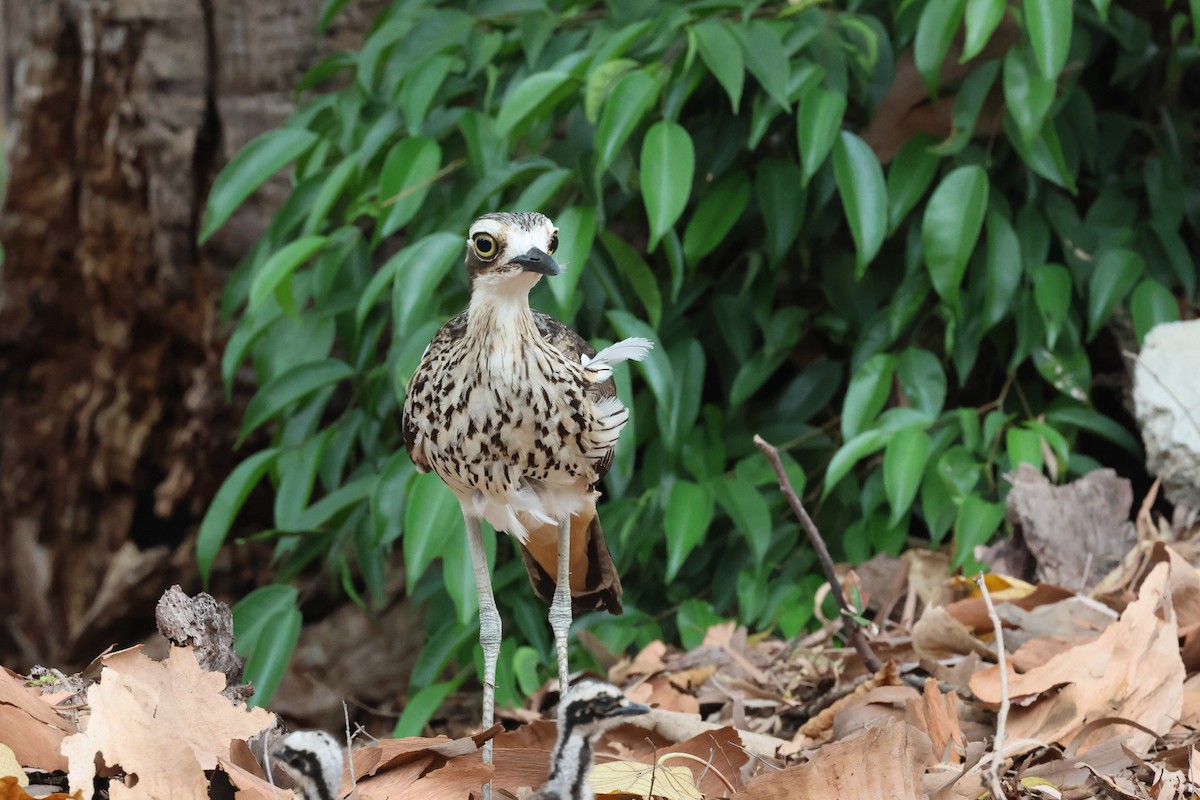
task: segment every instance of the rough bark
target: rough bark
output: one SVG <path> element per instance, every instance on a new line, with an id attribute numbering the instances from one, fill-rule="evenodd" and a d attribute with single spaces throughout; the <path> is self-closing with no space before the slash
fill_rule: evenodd
<path id="1" fill-rule="evenodd" d="M 7 257 L 0 269 L 0 610 L 0 664 L 25 667 L 38 660 L 64 666 L 85 661 L 106 644 L 152 628 L 155 599 L 171 583 L 197 588 L 191 550 L 198 523 L 217 486 L 240 456 L 231 449 L 239 411 L 225 402 L 218 369 L 224 327 L 217 310 L 222 278 L 257 235 L 285 189 L 281 182 L 267 188 L 203 251 L 196 246 L 205 194 L 218 168 L 251 137 L 281 121 L 291 108 L 296 79 L 326 48 L 352 45 L 383 0 L 354 3 L 327 39 L 316 37 L 317 0 L 0 0 L 0 128 L 8 146 L 8 183 L 0 218 L 0 240 Z M 223 563 L 226 588 L 255 568 L 251 558 L 241 554 L 242 564 Z"/>

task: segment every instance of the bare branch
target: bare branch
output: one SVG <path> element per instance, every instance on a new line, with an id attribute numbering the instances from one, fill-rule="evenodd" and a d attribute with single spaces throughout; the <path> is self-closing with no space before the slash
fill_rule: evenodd
<path id="1" fill-rule="evenodd" d="M 758 435 L 754 435 L 754 443 L 773 466 L 781 490 L 788 502 L 791 509 L 805 530 L 809 540 L 816 551 L 843 619 L 843 623 L 848 626 L 850 641 L 870 671 L 878 672 L 883 664 L 872 649 L 862 626 L 856 619 L 856 612 L 850 608 L 836 573 L 835 566 L 822 536 L 801 502 L 788 478 L 777 449 Z"/>

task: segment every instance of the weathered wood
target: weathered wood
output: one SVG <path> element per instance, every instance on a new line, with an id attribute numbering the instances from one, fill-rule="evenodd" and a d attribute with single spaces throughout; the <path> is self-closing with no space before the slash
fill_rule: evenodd
<path id="1" fill-rule="evenodd" d="M 0 270 L 0 610 L 0 661 L 14 667 L 43 660 L 61 667 L 86 660 L 108 643 L 151 629 L 154 600 L 171 582 L 196 589 L 191 549 L 196 527 L 216 487 L 238 458 L 231 445 L 239 413 L 224 401 L 218 368 L 224 327 L 216 310 L 223 277 L 264 226 L 286 189 L 282 181 L 266 188 L 203 250 L 196 245 L 205 195 L 218 168 L 247 140 L 281 121 L 291 109 L 295 80 L 328 46 L 351 46 L 383 1 L 356 3 L 326 40 L 316 37 L 317 0 L 4 0 L 0 5 L 0 111 L 8 153 L 8 184 L 0 219 L 0 236 L 7 258 Z M 220 574 L 231 587 L 228 555 Z"/>

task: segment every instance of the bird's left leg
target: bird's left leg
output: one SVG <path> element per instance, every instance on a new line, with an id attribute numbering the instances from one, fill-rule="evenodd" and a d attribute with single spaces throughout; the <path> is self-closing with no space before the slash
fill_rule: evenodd
<path id="1" fill-rule="evenodd" d="M 480 618 L 480 641 L 484 656 L 483 728 L 487 729 L 493 725 L 496 670 L 502 635 L 501 620 L 494 597 L 480 520 L 464 512 L 468 538 L 468 548 L 472 559 L 479 598 Z M 484 745 L 482 759 L 485 764 L 492 764 L 492 743 L 489 739 Z M 484 786 L 484 800 L 491 798 L 491 782 Z"/>
<path id="2" fill-rule="evenodd" d="M 554 633 L 560 685 L 560 691 L 565 691 L 569 683 L 568 646 L 568 637 L 572 616 L 572 608 L 570 584 L 570 548 L 571 520 L 569 516 L 559 523 L 558 530 L 557 573 L 555 590 L 550 607 L 549 620 Z"/>

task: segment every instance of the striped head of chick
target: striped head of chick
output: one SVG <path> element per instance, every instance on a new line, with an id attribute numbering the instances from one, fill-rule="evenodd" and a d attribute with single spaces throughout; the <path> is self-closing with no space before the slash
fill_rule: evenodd
<path id="1" fill-rule="evenodd" d="M 300 796 L 305 800 L 333 800 L 341 785 L 344 758 L 341 746 L 333 736 L 323 731 L 297 731 L 286 735 L 272 754 L 273 759 L 292 779 Z"/>
<path id="2" fill-rule="evenodd" d="M 564 738 L 578 733 L 592 740 L 604 731 L 624 723 L 631 717 L 649 713 L 649 707 L 629 700 L 619 688 L 607 682 L 586 678 L 571 685 L 561 697 L 558 709 L 559 736 Z"/>

